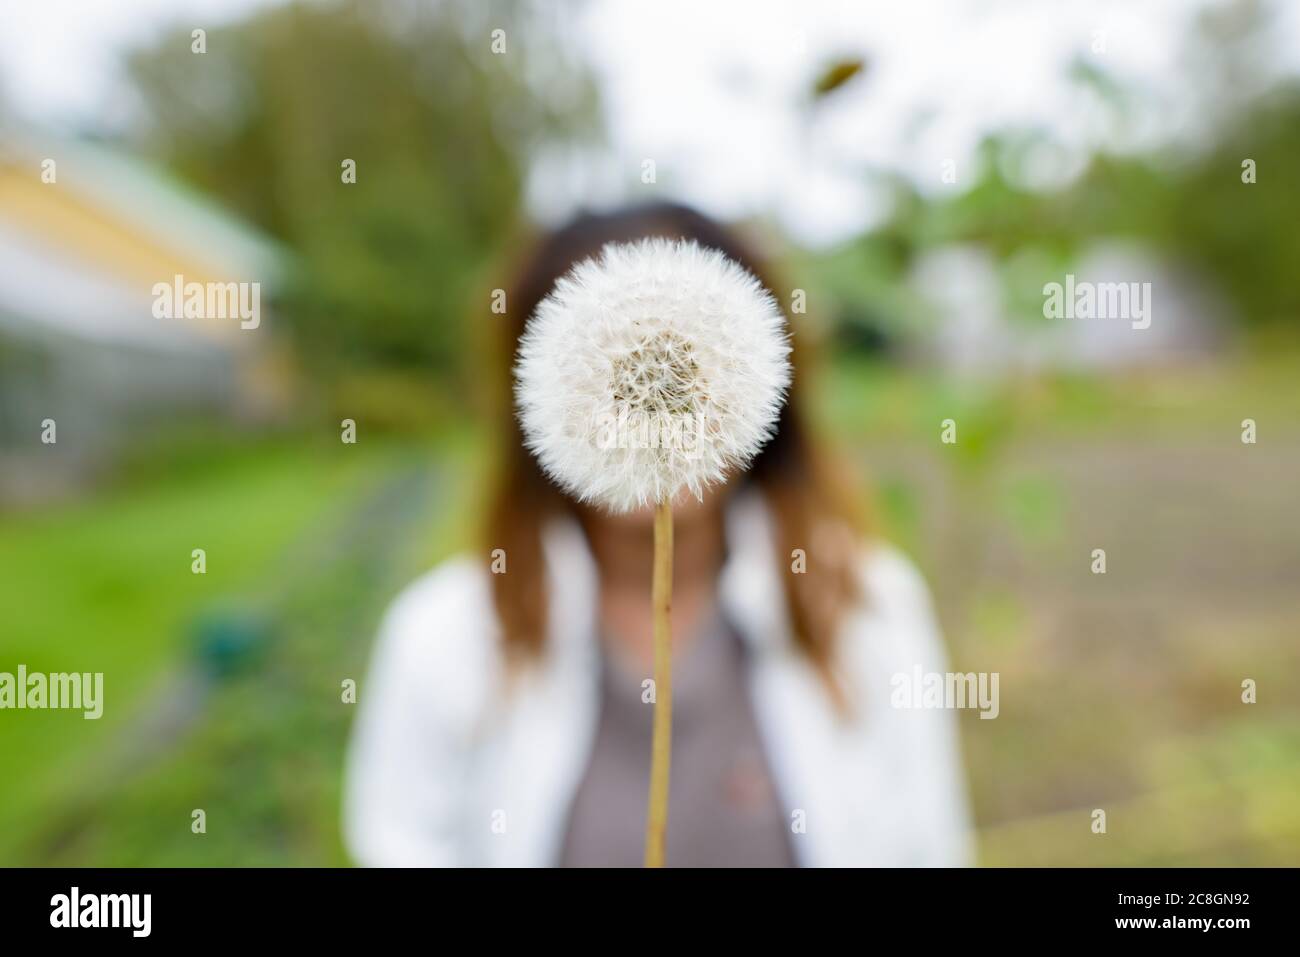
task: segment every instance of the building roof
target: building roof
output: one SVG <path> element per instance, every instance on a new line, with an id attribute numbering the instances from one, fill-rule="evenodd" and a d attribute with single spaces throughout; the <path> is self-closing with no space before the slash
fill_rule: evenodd
<path id="1" fill-rule="evenodd" d="M 109 144 L 85 138 L 68 137 L 29 129 L 5 129 L 0 141 L 0 164 L 18 164 L 28 166 L 35 182 L 39 182 L 41 160 L 52 156 L 58 163 L 58 187 L 70 191 L 89 204 L 190 257 L 216 260 L 224 273 L 271 284 L 281 281 L 289 254 L 284 247 L 160 167 Z"/>
<path id="2" fill-rule="evenodd" d="M 0 329 L 24 335 L 63 334 L 95 341 L 114 341 L 170 351 L 241 347 L 251 344 L 236 324 L 195 320 L 158 320 L 152 313 L 152 288 L 180 274 L 189 282 L 259 282 L 264 302 L 282 280 L 290 257 L 284 248 L 157 168 L 107 145 L 26 128 L 0 134 Z M 54 184 L 41 181 L 43 159 L 55 159 L 57 176 Z"/>

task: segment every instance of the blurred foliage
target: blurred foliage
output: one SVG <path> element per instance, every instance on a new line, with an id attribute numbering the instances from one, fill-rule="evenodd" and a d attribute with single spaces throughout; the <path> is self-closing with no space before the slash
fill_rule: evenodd
<path id="1" fill-rule="evenodd" d="M 170 34 L 134 56 L 129 66 L 151 122 L 141 144 L 183 176 L 297 251 L 299 266 L 278 307 L 296 332 L 300 354 L 326 371 L 371 365 L 431 367 L 446 379 L 464 373 L 465 312 L 479 305 L 486 315 L 490 287 L 481 276 L 486 261 L 517 223 L 526 154 L 550 136 L 583 134 L 594 114 L 595 94 L 584 73 L 563 52 L 554 18 L 530 14 L 523 4 L 503 0 L 489 8 L 468 1 L 416 5 L 389 0 L 343 0 L 270 8 L 208 34 L 206 55 L 193 56 L 188 34 Z M 507 53 L 493 54 L 489 36 L 500 24 Z M 356 183 L 343 183 L 343 163 L 356 161 Z"/>
<path id="2" fill-rule="evenodd" d="M 1296 324 L 1300 314 L 1300 287 L 1294 280 L 1300 252 L 1300 81 L 1269 79 L 1259 43 L 1273 26 L 1264 7 L 1250 0 L 1205 11 L 1187 40 L 1183 68 L 1197 103 L 1197 130 L 1159 147 L 1119 150 L 1111 141 L 1135 133 L 1144 103 L 1141 91 L 1121 84 L 1095 62 L 1079 60 L 1070 70 L 1078 90 L 1080 117 L 1096 107 L 1098 129 L 1092 154 L 1078 175 L 1059 183 L 1036 183 L 1039 166 L 1058 167 L 1069 152 L 1045 129 L 1010 127 L 988 133 L 978 150 L 973 170 L 949 190 L 931 195 L 899 172 L 874 171 L 871 175 L 892 210 L 881 225 L 831 253 L 802 257 L 801 263 L 836 300 L 839 323 L 864 326 L 899 338 L 933 318 L 919 293 L 898 282 L 926 251 L 949 244 L 972 244 L 988 251 L 1000 266 L 1005 298 L 1017 318 L 1041 319 L 1043 276 L 1063 273 L 1095 244 L 1110 240 L 1131 241 L 1217 285 L 1244 324 L 1253 329 Z M 1254 160 L 1256 182 L 1243 182 L 1243 162 Z"/>
<path id="3" fill-rule="evenodd" d="M 187 34 L 169 35 L 132 57 L 131 70 L 149 121 L 140 145 L 296 251 L 300 267 L 277 305 L 297 336 L 298 350 L 334 393 L 339 377 L 372 367 L 416 369 L 455 405 L 472 375 L 466 360 L 472 316 L 488 314 L 488 264 L 517 233 L 527 162 L 548 144 L 596 142 L 598 97 L 592 79 L 559 31 L 563 19 L 510 0 L 487 9 L 466 0 L 441 4 L 334 0 L 270 8 L 210 33 L 203 58 L 192 55 Z M 1300 165 L 1300 84 L 1271 86 L 1253 52 L 1270 25 L 1263 5 L 1241 0 L 1204 14 L 1186 42 L 1186 72 L 1200 108 L 1200 136 L 1134 151 L 1118 152 L 1110 143 L 1135 130 L 1148 103 L 1093 59 L 1070 64 L 1082 115 L 1094 117 L 1093 154 L 1074 178 L 1048 185 L 1034 181 L 1042 166 L 1058 166 L 1070 153 L 1044 129 L 1011 127 L 990 132 L 958 187 L 931 195 L 899 172 L 865 171 L 893 210 L 881 224 L 836 251 L 797 254 L 799 273 L 833 295 L 830 316 L 844 345 L 857 351 L 879 351 L 935 318 L 920 292 L 901 281 L 925 251 L 956 242 L 977 245 L 995 257 L 1013 316 L 1040 317 L 1042 275 L 1063 273 L 1097 242 L 1127 239 L 1211 281 L 1254 329 L 1293 320 L 1300 312 L 1300 289 L 1288 278 L 1300 256 Z M 831 60 L 812 79 L 814 102 L 864 80 L 869 61 L 848 56 Z M 1244 159 L 1255 161 L 1259 182 L 1246 186 L 1241 176 Z M 356 184 L 342 183 L 343 160 L 357 163 Z M 506 53 L 492 52 L 492 30 L 501 25 Z"/>
<path id="4" fill-rule="evenodd" d="M 990 251 L 1006 269 L 1008 301 L 1033 304 L 1020 315 L 1041 315 L 1041 276 L 1062 272 L 1094 243 L 1113 239 L 1138 241 L 1217 283 L 1247 325 L 1294 324 L 1300 315 L 1300 287 L 1293 280 L 1300 254 L 1300 163 L 1300 83 L 1278 88 L 1236 116 L 1211 150 L 1187 155 L 1097 155 L 1078 179 L 1058 192 L 1042 192 L 1023 185 L 1016 171 L 1031 150 L 1045 146 L 1038 134 L 1003 134 L 989 137 L 981 147 L 978 176 L 968 191 L 926 199 L 908 179 L 889 178 L 894 213 L 881 228 L 809 265 L 841 303 L 842 319 L 885 325 L 895 331 L 918 320 L 924 309 L 918 297 L 897 283 L 923 251 L 951 243 L 974 243 Z M 1024 282 L 1014 272 L 1014 258 L 1032 250 L 1039 265 Z M 1253 158 L 1259 180 L 1253 186 L 1242 182 L 1242 161 Z"/>

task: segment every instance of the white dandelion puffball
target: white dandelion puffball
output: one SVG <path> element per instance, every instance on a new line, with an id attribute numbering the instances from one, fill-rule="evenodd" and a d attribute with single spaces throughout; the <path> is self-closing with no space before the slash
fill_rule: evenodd
<path id="1" fill-rule="evenodd" d="M 514 391 L 525 440 L 546 473 L 575 498 L 621 512 L 673 499 L 683 488 L 701 499 L 706 488 L 745 468 L 773 432 L 791 377 L 785 319 L 776 302 L 753 275 L 721 253 L 689 241 L 651 240 L 605 246 L 600 255 L 577 264 L 539 305 L 520 340 Z"/>

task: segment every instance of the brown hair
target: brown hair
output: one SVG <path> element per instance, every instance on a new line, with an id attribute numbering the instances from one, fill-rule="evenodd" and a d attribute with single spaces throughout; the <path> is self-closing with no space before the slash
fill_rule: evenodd
<path id="1" fill-rule="evenodd" d="M 679 205 L 655 204 L 604 214 L 585 214 L 541 239 L 525 261 L 508 296 L 508 319 L 497 367 L 504 381 L 495 383 L 500 398 L 498 472 L 488 510 L 489 547 L 503 548 L 510 557 L 510 575 L 490 575 L 494 602 L 510 658 L 540 654 L 545 642 L 546 616 L 545 570 L 540 533 L 546 517 L 571 508 L 569 500 L 549 481 L 525 447 L 511 399 L 509 372 L 524 324 L 561 276 L 609 242 L 625 242 L 649 236 L 689 239 L 722 252 L 757 276 L 780 302 L 758 258 L 737 236 L 699 213 Z M 777 432 L 756 457 L 743 481 L 759 487 L 775 517 L 776 553 L 795 642 L 826 681 L 834 697 L 840 697 L 833 670 L 835 637 L 842 615 L 859 596 L 852 536 L 835 531 L 861 531 L 861 521 L 838 473 L 808 430 L 803 403 L 807 348 L 796 331 L 792 337 L 795 372 L 789 398 L 779 418 Z M 801 575 L 794 572 L 790 556 L 796 547 L 811 555 L 817 557 Z"/>

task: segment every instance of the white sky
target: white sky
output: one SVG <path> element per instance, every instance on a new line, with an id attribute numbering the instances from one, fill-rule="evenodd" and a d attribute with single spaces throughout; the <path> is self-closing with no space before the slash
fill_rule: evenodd
<path id="1" fill-rule="evenodd" d="M 553 14 L 597 72 L 610 142 L 607 151 L 537 157 L 530 196 L 535 213 L 550 220 L 582 202 L 636 199 L 643 159 L 656 161 L 659 194 L 685 199 L 717 215 L 773 214 L 799 240 L 820 245 L 854 234 L 882 212 L 862 172 L 872 166 L 902 171 L 926 189 L 940 189 L 943 160 L 956 160 L 959 186 L 969 173 L 972 148 L 986 131 L 1006 125 L 1042 125 L 1063 145 L 1039 164 L 1044 183 L 1068 177 L 1089 145 L 1101 140 L 1121 147 L 1176 136 L 1195 123 L 1179 50 L 1189 21 L 1212 0 L 650 0 L 602 0 L 586 5 L 559 4 Z M 25 116 L 54 123 L 112 125 L 130 110 L 120 54 L 172 24 L 211 26 L 277 0 L 0 0 L 0 90 Z M 1083 55 L 1148 97 L 1151 108 L 1123 142 L 1089 110 L 1067 78 L 1074 57 Z M 865 55 L 872 65 L 866 79 L 840 91 L 811 113 L 804 106 L 813 78 L 836 55 Z M 1300 4 L 1283 2 L 1284 18 L 1272 55 L 1280 72 L 1300 67 Z M 1104 34 L 1104 53 L 1090 48 Z"/>

